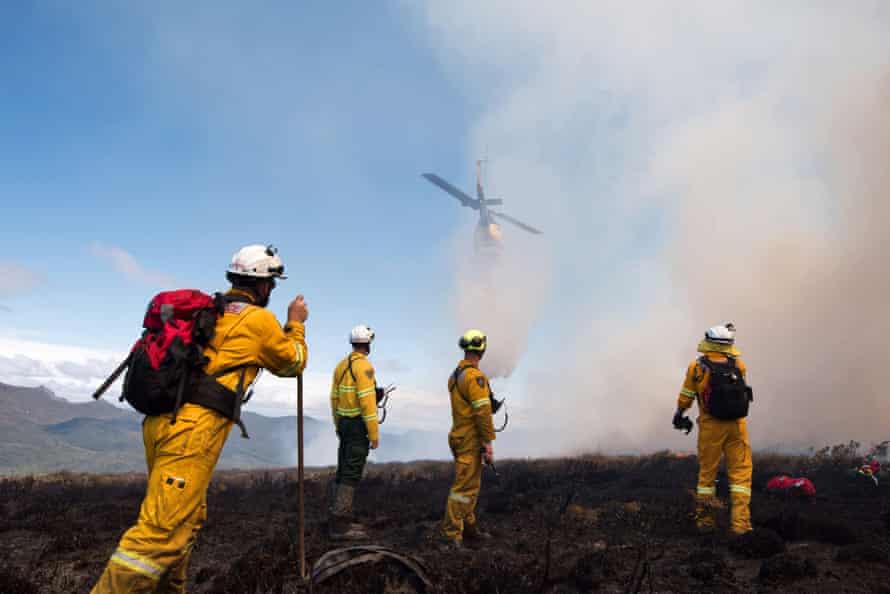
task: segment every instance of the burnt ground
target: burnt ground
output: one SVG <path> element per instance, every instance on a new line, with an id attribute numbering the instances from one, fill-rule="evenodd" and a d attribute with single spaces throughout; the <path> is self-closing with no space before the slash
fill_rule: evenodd
<path id="1" fill-rule="evenodd" d="M 772 455 L 755 456 L 753 514 L 756 531 L 736 542 L 726 538 L 727 510 L 721 510 L 722 529 L 712 538 L 698 536 L 690 520 L 696 474 L 695 457 L 680 458 L 665 454 L 629 458 L 583 457 L 570 459 L 500 462 L 498 484 L 487 469 L 479 505 L 480 522 L 495 535 L 485 546 L 456 552 L 440 552 L 436 533 L 451 478 L 451 464 L 435 462 L 372 465 L 359 493 L 358 515 L 373 531 L 374 541 L 423 559 L 438 593 L 723 592 L 890 592 L 889 480 L 878 488 L 855 479 L 848 471 L 855 461 L 829 456 L 789 458 Z M 0 593 L 88 592 L 123 531 L 135 519 L 145 484 L 140 475 L 63 475 L 1 480 L 0 490 Z M 209 492 L 209 519 L 198 540 L 189 572 L 191 593 L 280 593 L 304 591 L 298 578 L 296 527 L 297 489 L 294 470 L 218 473 Z M 342 573 L 316 588 L 316 592 L 412 592 L 395 566 L 365 565 Z M 307 471 L 307 551 L 310 562 L 335 546 L 325 538 L 324 496 L 331 469 Z M 764 493 L 766 480 L 776 472 L 805 473 L 820 491 L 811 503 Z M 724 475 L 717 484 L 726 501 Z"/>

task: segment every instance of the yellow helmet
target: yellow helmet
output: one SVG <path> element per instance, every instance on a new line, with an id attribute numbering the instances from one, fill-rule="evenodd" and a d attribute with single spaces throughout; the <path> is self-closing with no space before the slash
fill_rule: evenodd
<path id="1" fill-rule="evenodd" d="M 473 351 L 482 352 L 486 350 L 487 342 L 487 338 L 482 331 L 475 329 L 470 329 L 463 334 L 458 343 L 460 348 L 466 351 Z"/>

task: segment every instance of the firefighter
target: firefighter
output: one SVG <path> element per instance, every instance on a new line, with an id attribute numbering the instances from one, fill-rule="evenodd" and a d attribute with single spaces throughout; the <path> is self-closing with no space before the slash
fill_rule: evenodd
<path id="1" fill-rule="evenodd" d="M 453 423 L 448 439 L 455 463 L 455 479 L 447 499 L 445 514 L 442 527 L 448 548 L 460 549 L 464 539 L 471 540 L 490 539 L 490 535 L 479 528 L 475 514 L 475 508 L 481 485 L 482 463 L 493 463 L 494 457 L 492 442 L 495 438 L 491 404 L 491 391 L 487 377 L 478 367 L 487 347 L 487 337 L 480 330 L 469 330 L 459 339 L 459 346 L 464 352 L 464 357 L 450 377 L 448 383 L 451 403 Z"/>
<path id="2" fill-rule="evenodd" d="M 148 471 L 148 484 L 137 522 L 125 532 L 92 592 L 96 594 L 115 593 L 184 592 L 188 560 L 198 531 L 206 518 L 206 491 L 221 451 L 233 424 L 233 420 L 186 398 L 173 425 L 170 413 L 146 417 L 143 424 L 143 435 Z M 242 367 L 216 378 L 218 392 L 236 398 L 238 388 L 252 384 L 262 367 L 281 377 L 293 377 L 302 372 L 307 360 L 304 324 L 308 316 L 307 306 L 301 294 L 288 305 L 286 325 L 282 328 L 272 313 L 265 308 L 278 279 L 284 279 L 284 267 L 274 247 L 250 244 L 235 254 L 228 269 L 227 278 L 233 287 L 226 293 L 226 307 L 216 324 L 214 337 L 204 352 L 209 361 L 204 369 L 208 375 L 237 366 Z"/>
<path id="3" fill-rule="evenodd" d="M 709 328 L 698 346 L 701 357 L 689 365 L 684 383 L 678 398 L 678 406 L 673 419 L 674 427 L 680 429 L 688 422 L 683 413 L 698 401 L 699 413 L 698 453 L 699 471 L 696 498 L 696 525 L 701 532 L 706 533 L 713 531 L 715 524 L 716 495 L 715 482 L 721 458 L 725 454 L 731 504 L 731 532 L 738 535 L 751 531 L 750 506 L 752 474 L 752 454 L 746 426 L 747 404 L 751 399 L 751 391 L 745 383 L 746 368 L 735 345 L 735 326 L 729 323 Z"/>
<path id="4" fill-rule="evenodd" d="M 375 335 L 367 325 L 358 325 L 349 333 L 353 351 L 338 363 L 334 371 L 330 396 L 333 421 L 339 441 L 337 469 L 329 511 L 329 532 L 332 539 L 367 539 L 366 529 L 360 523 L 353 523 L 353 504 L 355 489 L 360 482 L 370 449 L 377 449 L 379 442 L 377 407 L 378 389 L 376 385 L 374 368 L 368 358 Z"/>

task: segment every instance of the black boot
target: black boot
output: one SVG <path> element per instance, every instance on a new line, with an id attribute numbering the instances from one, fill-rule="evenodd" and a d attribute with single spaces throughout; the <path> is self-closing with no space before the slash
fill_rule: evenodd
<path id="1" fill-rule="evenodd" d="M 486 532 L 479 528 L 478 523 L 470 524 L 465 523 L 463 534 L 464 540 L 481 541 L 491 540 L 492 536 L 490 533 Z"/>

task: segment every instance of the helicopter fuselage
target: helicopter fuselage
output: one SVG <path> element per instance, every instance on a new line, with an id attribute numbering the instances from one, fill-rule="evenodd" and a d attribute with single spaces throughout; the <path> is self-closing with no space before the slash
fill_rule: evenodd
<path id="1" fill-rule="evenodd" d="M 532 234 L 542 234 L 540 231 L 502 212 L 490 210 L 488 206 L 498 206 L 502 204 L 501 199 L 490 199 L 486 198 L 481 179 L 481 161 L 476 161 L 476 199 L 470 196 L 435 174 L 431 173 L 423 173 L 423 177 L 449 194 L 460 202 L 462 206 L 475 210 L 479 213 L 479 217 L 474 234 L 474 243 L 477 251 L 499 249 L 502 244 L 502 235 L 500 225 L 495 220 L 504 220 Z"/>
<path id="2" fill-rule="evenodd" d="M 484 202 L 481 202 L 479 209 L 479 219 L 474 232 L 474 245 L 477 250 L 484 249 L 498 249 L 502 247 L 502 234 L 500 226 L 494 220 Z"/>

